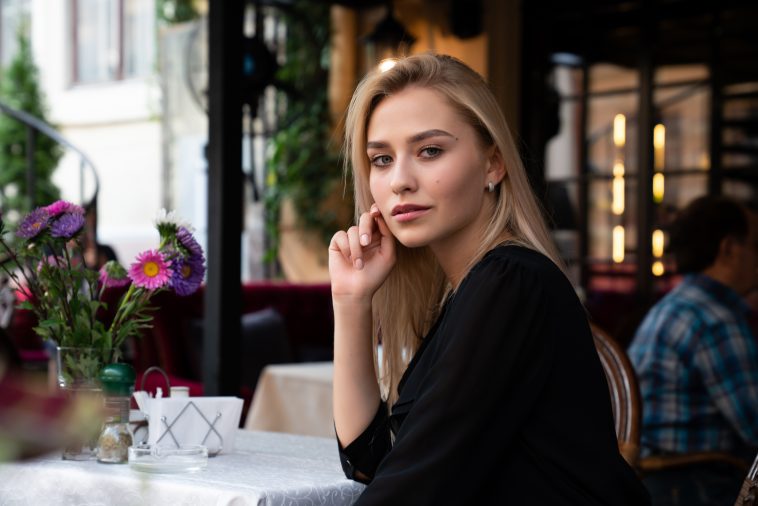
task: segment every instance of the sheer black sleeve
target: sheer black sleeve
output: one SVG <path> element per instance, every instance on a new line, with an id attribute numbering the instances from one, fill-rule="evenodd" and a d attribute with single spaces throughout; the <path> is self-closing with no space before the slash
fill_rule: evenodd
<path id="1" fill-rule="evenodd" d="M 345 447 L 338 441 L 340 460 L 343 470 L 347 478 L 366 483 L 372 479 L 379 463 L 391 448 L 391 440 L 386 403 L 382 402 L 379 406 L 374 418 L 367 428 L 355 440 Z"/>

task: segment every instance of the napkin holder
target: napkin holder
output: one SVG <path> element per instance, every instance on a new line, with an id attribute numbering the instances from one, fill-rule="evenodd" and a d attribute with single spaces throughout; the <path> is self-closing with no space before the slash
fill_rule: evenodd
<path id="1" fill-rule="evenodd" d="M 151 397 L 144 389 L 144 378 L 143 374 L 143 390 L 133 392 L 139 409 L 144 414 L 148 424 L 147 437 L 146 441 L 135 441 L 135 445 L 140 443 L 178 448 L 193 445 L 202 445 L 206 447 L 210 456 L 222 453 L 233 453 L 236 433 L 239 425 L 243 403 L 242 399 L 235 397 L 191 397 L 187 396 Z"/>

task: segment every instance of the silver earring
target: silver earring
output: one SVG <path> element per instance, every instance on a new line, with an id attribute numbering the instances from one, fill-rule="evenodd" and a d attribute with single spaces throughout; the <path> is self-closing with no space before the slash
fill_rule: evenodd
<path id="1" fill-rule="evenodd" d="M 487 189 L 490 193 L 494 192 L 494 185 L 491 181 L 487 183 Z"/>

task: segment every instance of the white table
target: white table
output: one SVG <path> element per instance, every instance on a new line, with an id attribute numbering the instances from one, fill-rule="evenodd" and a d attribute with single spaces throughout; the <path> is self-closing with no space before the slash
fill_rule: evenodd
<path id="1" fill-rule="evenodd" d="M 234 453 L 209 459 L 207 469 L 196 473 L 178 474 L 148 474 L 135 471 L 127 465 L 101 464 L 93 460 L 84 462 L 62 461 L 59 453 L 24 462 L 0 465 L 0 504 L 4 506 L 27 505 L 92 505 L 105 506 L 136 505 L 259 506 L 278 505 L 352 505 L 365 486 L 345 478 L 341 469 L 334 439 L 241 430 L 237 433 Z"/>
<path id="2" fill-rule="evenodd" d="M 246 429 L 270 431 L 335 438 L 332 407 L 333 363 L 329 362 L 306 363 L 271 365 L 266 366 L 261 373 L 248 414 L 245 425 Z"/>

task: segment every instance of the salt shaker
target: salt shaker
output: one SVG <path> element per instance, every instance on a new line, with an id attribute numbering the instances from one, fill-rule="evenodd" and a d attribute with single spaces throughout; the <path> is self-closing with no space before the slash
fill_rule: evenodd
<path id="1" fill-rule="evenodd" d="M 99 376 L 105 396 L 105 422 L 98 441 L 97 460 L 104 463 L 123 463 L 128 461 L 128 449 L 132 444 L 133 439 L 129 427 L 130 398 L 133 392 L 136 374 L 133 368 L 127 364 L 119 363 L 107 364 L 101 371 Z"/>

